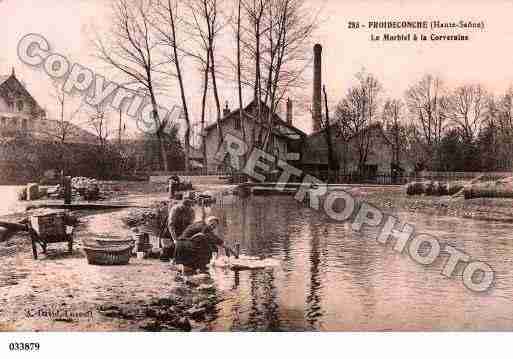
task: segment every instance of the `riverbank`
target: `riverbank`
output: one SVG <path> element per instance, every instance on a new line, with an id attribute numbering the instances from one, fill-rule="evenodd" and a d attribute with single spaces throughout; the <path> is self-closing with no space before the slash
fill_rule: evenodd
<path id="1" fill-rule="evenodd" d="M 217 303 L 221 300 L 212 279 L 206 275 L 184 279 L 173 265 L 155 260 L 140 260 L 133 257 L 128 266 L 101 267 L 89 265 L 81 249 L 82 239 L 98 237 L 125 238 L 131 236 L 131 230 L 123 224 L 122 218 L 128 214 L 128 209 L 101 211 L 76 211 L 72 214 L 80 220 L 76 231 L 73 255 L 66 254 L 65 245 L 50 245 L 48 255 L 42 255 L 40 260 L 33 260 L 28 234 L 16 233 L 0 245 L 0 331 L 177 331 L 204 330 L 215 313 Z M 141 186 L 130 192 L 119 183 L 119 195 L 108 200 L 117 203 L 126 203 L 136 206 L 149 205 L 167 198 L 165 191 L 154 186 Z M 16 222 L 26 217 L 28 213 L 16 213 L 1 217 L 5 220 Z M 39 205 L 56 201 L 37 201 L 25 203 L 29 205 Z"/>
<path id="2" fill-rule="evenodd" d="M 449 216 L 453 217 L 486 221 L 496 221 L 506 223 L 513 223 L 513 199 L 501 198 L 483 198 L 471 199 L 465 200 L 462 196 L 458 197 L 444 196 L 440 197 L 430 196 L 406 196 L 404 187 L 382 187 L 380 188 L 356 188 L 348 189 L 354 196 L 371 204 L 387 212 L 408 212 L 421 213 L 429 215 Z"/>

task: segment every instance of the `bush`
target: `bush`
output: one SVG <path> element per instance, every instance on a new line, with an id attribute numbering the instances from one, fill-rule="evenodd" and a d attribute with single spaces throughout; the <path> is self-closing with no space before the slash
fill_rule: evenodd
<path id="1" fill-rule="evenodd" d="M 412 182 L 408 184 L 407 185 L 406 189 L 407 195 L 411 196 L 416 195 L 420 195 L 424 193 L 424 184 L 421 182 Z"/>

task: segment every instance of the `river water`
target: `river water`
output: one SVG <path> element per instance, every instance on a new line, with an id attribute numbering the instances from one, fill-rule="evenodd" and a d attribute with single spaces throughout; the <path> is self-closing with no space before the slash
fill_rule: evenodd
<path id="1" fill-rule="evenodd" d="M 479 260 L 490 264 L 497 274 L 494 288 L 487 293 L 476 294 L 466 289 L 461 280 L 461 268 L 452 279 L 445 278 L 440 273 L 447 260 L 447 256 L 443 256 L 430 267 L 418 265 L 406 254 L 398 254 L 391 248 L 394 242 L 385 247 L 375 240 L 376 235 L 373 231 L 354 232 L 348 223 L 335 223 L 317 211 L 307 208 L 290 197 L 259 197 L 243 200 L 232 197 L 223 197 L 223 201 L 211 211 L 221 219 L 221 232 L 228 244 L 240 243 L 243 254 L 275 259 L 278 265 L 265 270 L 236 272 L 219 268 L 212 269 L 214 282 L 223 295 L 216 311 L 216 317 L 208 329 L 216 331 L 332 331 L 491 330 L 513 330 L 513 225 L 423 214 L 395 213 L 402 221 L 413 224 L 418 232 L 428 233 Z M 0 214 L 17 208 L 14 188 L 0 187 Z"/>
<path id="2" fill-rule="evenodd" d="M 23 206 L 21 204 L 17 199 L 17 191 L 20 186 L 4 186 L 0 185 L 0 216 L 8 214 L 17 212 L 23 210 Z"/>
<path id="3" fill-rule="evenodd" d="M 212 325 L 211 330 L 262 330 L 380 331 L 443 330 L 513 330 L 513 225 L 420 214 L 396 213 L 401 220 L 413 224 L 418 232 L 433 234 L 443 243 L 447 243 L 492 266 L 497 274 L 495 288 L 484 294 L 476 294 L 466 289 L 461 279 L 461 268 L 451 280 L 440 275 L 449 255 L 443 256 L 431 266 L 425 267 L 415 263 L 407 254 L 398 254 L 392 248 L 394 241 L 386 247 L 376 242 L 376 232 L 354 233 L 348 223 L 329 222 L 325 216 L 298 203 L 291 197 L 263 197 L 240 201 L 230 201 L 214 212 L 222 218 L 224 235 L 228 243 L 241 243 L 244 254 L 278 259 L 281 264 L 268 270 L 236 273 L 217 269 L 215 275 L 220 287 L 229 293 L 220 307 L 218 318 Z"/>

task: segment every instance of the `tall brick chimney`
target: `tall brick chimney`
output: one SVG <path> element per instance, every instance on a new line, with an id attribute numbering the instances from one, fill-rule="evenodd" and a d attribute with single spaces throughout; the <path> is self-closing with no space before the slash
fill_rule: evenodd
<path id="1" fill-rule="evenodd" d="M 287 99 L 286 108 L 286 119 L 288 124 L 292 126 L 293 124 L 293 104 L 290 98 Z"/>
<path id="2" fill-rule="evenodd" d="M 312 109 L 313 123 L 313 130 L 316 132 L 321 129 L 322 113 L 322 96 L 321 92 L 322 82 L 322 47 L 319 43 L 314 46 L 314 68 L 313 91 Z"/>

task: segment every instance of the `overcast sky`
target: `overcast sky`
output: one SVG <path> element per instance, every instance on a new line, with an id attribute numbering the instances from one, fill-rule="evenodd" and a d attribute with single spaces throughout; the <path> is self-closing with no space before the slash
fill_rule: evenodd
<path id="1" fill-rule="evenodd" d="M 406 89 L 426 73 L 437 74 L 452 85 L 468 82 L 480 82 L 492 91 L 499 93 L 513 83 L 513 28 L 510 21 L 513 8 L 512 2 L 496 1 L 410 1 L 312 0 L 311 5 L 321 9 L 321 25 L 311 44 L 319 42 L 324 46 L 323 70 L 324 80 L 332 101 L 340 99 L 354 80 L 354 74 L 363 68 L 377 76 L 386 90 L 385 96 L 401 97 Z M 48 76 L 41 71 L 23 64 L 17 59 L 16 50 L 18 42 L 25 34 L 36 33 L 45 35 L 54 50 L 68 56 L 73 61 L 94 69 L 113 81 L 117 77 L 91 57 L 92 52 L 88 39 L 91 34 L 91 25 L 100 28 L 106 24 L 108 19 L 109 0 L 0 0 L 0 33 L 2 37 L 0 44 L 0 74 L 8 74 L 15 65 L 18 77 L 25 82 L 37 101 L 54 116 L 55 112 L 55 102 L 49 94 L 51 87 Z M 422 42 L 394 43 L 370 42 L 370 29 L 350 30 L 347 25 L 348 21 L 358 21 L 364 24 L 372 20 L 403 20 L 401 19 L 455 21 L 485 21 L 485 31 L 469 31 L 470 41 L 454 42 Z M 191 85 L 188 96 L 193 108 L 193 115 L 198 116 L 198 101 L 201 85 L 196 79 L 196 71 L 188 77 Z M 297 125 L 306 131 L 310 131 L 309 115 L 297 105 L 295 116 Z M 235 106 L 237 97 L 232 85 L 224 84 L 222 98 Z M 170 93 L 165 101 L 171 106 L 175 95 Z M 441 34 L 457 33 L 462 31 L 439 30 Z M 311 90 L 307 88 L 305 93 L 310 94 Z M 434 31 L 425 30 L 428 35 Z"/>

